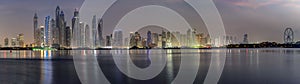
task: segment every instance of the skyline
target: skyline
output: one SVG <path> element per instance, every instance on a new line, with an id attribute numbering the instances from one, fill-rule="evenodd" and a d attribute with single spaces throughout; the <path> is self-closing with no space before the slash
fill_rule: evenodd
<path id="1" fill-rule="evenodd" d="M 224 23 L 227 35 L 234 36 L 238 37 L 239 41 L 242 41 L 243 36 L 246 32 L 249 36 L 249 42 L 264 41 L 270 41 L 283 42 L 283 35 L 284 29 L 288 27 L 292 27 L 295 32 L 295 41 L 298 41 L 300 37 L 299 30 L 300 19 L 294 17 L 300 14 L 296 9 L 300 7 L 300 1 L 296 0 L 273 0 L 255 1 L 247 0 L 243 1 L 235 0 L 214 0 L 216 5 L 220 12 Z M 56 0 L 45 0 L 41 1 L 35 0 L 29 0 L 25 2 L 18 0 L 12 0 L 8 1 L 0 1 L 0 11 L 2 11 L 0 14 L 0 29 L 1 27 L 0 36 L 0 44 L 4 44 L 4 37 L 10 38 L 15 37 L 22 32 L 24 35 L 25 43 L 28 44 L 33 42 L 33 31 L 32 33 L 33 25 L 32 19 L 36 11 L 39 17 L 39 26 L 44 22 L 44 18 L 49 15 L 54 18 L 54 15 L 56 6 L 60 6 L 65 13 L 66 17 L 67 25 L 70 26 L 72 16 L 75 8 L 79 8 L 83 1 L 84 0 L 66 0 L 62 1 Z M 176 4 L 178 0 L 165 0 L 170 3 L 172 2 Z M 110 33 L 104 33 L 103 37 L 104 36 Z M 182 7 L 179 4 L 178 7 Z M 106 28 L 104 31 L 108 31 Z M 22 4 L 19 2 L 23 2 Z M 197 24 L 197 22 L 194 23 Z"/>

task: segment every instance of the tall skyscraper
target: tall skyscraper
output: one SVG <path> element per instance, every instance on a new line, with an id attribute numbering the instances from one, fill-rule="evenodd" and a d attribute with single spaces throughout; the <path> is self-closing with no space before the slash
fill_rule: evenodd
<path id="1" fill-rule="evenodd" d="M 81 22 L 79 24 L 79 38 L 76 40 L 79 40 L 79 43 L 77 45 L 81 48 L 83 48 L 85 44 L 85 33 L 84 26 L 85 28 L 85 23 Z"/>
<path id="2" fill-rule="evenodd" d="M 123 46 L 123 34 L 122 30 L 116 30 L 115 32 L 114 30 L 114 34 L 113 38 L 114 36 L 113 40 L 114 39 L 113 43 L 114 43 L 113 47 L 116 48 L 122 48 Z"/>
<path id="3" fill-rule="evenodd" d="M 60 26 L 61 28 L 60 19 L 61 19 L 60 16 L 61 10 L 60 12 L 60 8 L 58 5 L 55 12 L 55 21 L 56 25 L 55 23 L 56 27 L 57 31 L 56 30 L 58 37 L 58 39 L 57 39 L 59 46 L 63 44 L 61 44 L 61 40 L 62 34 L 61 36 L 61 32 L 60 28 L 61 30 Z"/>
<path id="4" fill-rule="evenodd" d="M 57 45 L 55 46 L 59 45 L 59 31 L 58 33 L 59 29 L 56 27 L 56 23 L 54 19 L 51 19 L 50 23 L 51 25 L 51 29 L 50 27 L 51 31 L 51 37 L 52 45 Z"/>
<path id="5" fill-rule="evenodd" d="M 60 22 L 59 20 L 60 24 L 60 28 L 59 26 L 60 30 L 60 43 L 62 47 L 66 47 L 66 40 L 65 36 L 66 38 L 65 34 L 66 30 L 65 31 L 66 27 L 65 16 L 63 11 L 61 11 L 60 18 Z"/>
<path id="6" fill-rule="evenodd" d="M 45 47 L 50 46 L 51 46 L 51 42 L 50 44 L 51 40 L 51 36 L 50 38 L 51 34 L 50 30 L 51 32 L 50 27 L 50 16 L 46 16 L 48 17 L 45 17 L 45 21 L 44 34 L 44 46 L 47 46 Z"/>
<path id="7" fill-rule="evenodd" d="M 194 29 L 188 29 L 187 34 L 187 39 L 188 43 L 187 41 L 187 46 L 190 47 L 197 46 L 195 44 L 195 40 L 196 30 Z"/>
<path id="8" fill-rule="evenodd" d="M 33 30 L 34 34 L 33 38 L 34 36 L 34 44 L 37 45 L 39 43 L 38 40 L 39 42 L 38 37 L 39 39 L 38 32 L 38 17 L 36 12 L 34 15 L 33 21 L 33 25 L 34 29 L 33 28 L 34 32 Z"/>
<path id="9" fill-rule="evenodd" d="M 157 46 L 158 46 L 159 40 L 159 34 L 157 33 L 152 33 L 152 43 Z"/>
<path id="10" fill-rule="evenodd" d="M 147 38 L 146 47 L 151 47 L 152 43 L 152 35 L 151 31 L 148 31 L 147 34 Z"/>
<path id="11" fill-rule="evenodd" d="M 99 46 L 103 46 L 103 42 L 104 44 L 103 39 L 102 33 L 103 29 L 103 19 L 100 19 L 98 22 L 98 41 L 99 39 L 98 43 L 99 41 Z"/>
<path id="12" fill-rule="evenodd" d="M 66 47 L 66 39 L 65 36 L 66 38 L 65 34 L 66 30 L 65 31 L 66 27 L 65 16 L 63 10 L 62 12 L 59 6 L 57 6 L 56 11 L 55 18 L 56 16 L 56 26 L 58 30 L 59 41 L 59 45 L 62 47 Z"/>
<path id="13" fill-rule="evenodd" d="M 72 35 L 71 37 L 72 34 L 71 29 L 68 25 L 65 29 L 65 43 L 66 43 L 65 47 L 69 47 L 67 48 L 71 47 L 71 39 Z"/>
<path id="14" fill-rule="evenodd" d="M 162 31 L 162 42 L 161 46 L 162 48 L 166 48 L 166 40 L 167 40 L 166 36 L 166 32 L 164 31 Z"/>
<path id="15" fill-rule="evenodd" d="M 171 43 L 172 37 L 171 32 L 167 32 L 166 39 L 166 46 L 168 47 L 172 47 L 172 41 Z"/>
<path id="16" fill-rule="evenodd" d="M 92 44 L 93 48 L 97 47 L 98 42 L 97 44 L 98 39 L 97 41 L 98 37 L 97 24 L 96 16 L 97 15 L 93 16 L 92 23 L 92 30 L 91 28 L 92 32 Z"/>
<path id="17" fill-rule="evenodd" d="M 44 40 L 45 42 L 44 38 L 45 40 L 45 27 L 44 26 L 40 26 L 38 33 L 39 33 L 39 41 L 38 46 L 40 47 L 44 47 L 45 43 Z"/>
<path id="18" fill-rule="evenodd" d="M 86 25 L 84 31 L 85 29 L 85 47 L 90 48 L 91 48 L 92 43 L 92 39 L 91 35 L 90 31 L 91 32 L 89 25 Z"/>
<path id="19" fill-rule="evenodd" d="M 80 38 L 80 30 L 79 23 L 80 25 L 79 16 L 79 11 L 76 9 L 75 9 L 73 18 L 72 19 L 72 42 L 71 43 L 72 47 L 76 47 L 74 48 L 79 47 L 79 46 L 80 40 L 79 42 Z"/>

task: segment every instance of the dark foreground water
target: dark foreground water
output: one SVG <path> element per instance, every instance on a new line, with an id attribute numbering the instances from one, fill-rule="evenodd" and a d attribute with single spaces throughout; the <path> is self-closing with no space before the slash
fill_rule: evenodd
<path id="1" fill-rule="evenodd" d="M 190 71 L 194 67 L 198 67 L 196 76 L 194 79 L 193 83 L 200 84 L 204 82 L 210 69 L 210 65 L 214 63 L 219 63 L 218 68 L 222 68 L 222 57 L 226 58 L 219 81 L 217 82 L 220 84 L 300 84 L 300 49 L 226 49 L 218 49 L 196 50 L 191 49 L 189 50 L 133 50 L 129 51 L 125 50 L 121 50 L 85 51 L 0 51 L 0 83 L 3 84 L 80 84 L 81 82 L 90 83 L 90 79 L 97 79 L 102 78 L 96 75 L 99 68 L 110 83 L 115 84 L 166 84 L 170 83 L 176 79 L 177 75 L 181 73 L 180 67 L 185 66 L 191 67 L 183 70 Z M 158 61 L 152 61 L 163 59 L 163 56 L 166 60 L 166 63 L 160 73 L 148 80 L 141 80 L 129 77 L 118 68 L 115 61 L 120 61 L 131 62 L 138 67 L 144 70 L 152 64 L 156 66 L 160 65 L 153 62 L 160 62 Z M 190 64 L 182 64 L 183 57 L 189 57 L 196 58 L 189 61 Z M 97 59 L 97 64 L 89 64 L 93 57 Z M 73 57 L 81 58 L 74 63 Z M 125 59 L 126 55 L 128 55 L 132 61 Z M 76 66 L 73 64 L 80 64 Z M 129 73 L 135 73 L 134 71 Z M 216 58 L 219 60 L 214 60 Z"/>

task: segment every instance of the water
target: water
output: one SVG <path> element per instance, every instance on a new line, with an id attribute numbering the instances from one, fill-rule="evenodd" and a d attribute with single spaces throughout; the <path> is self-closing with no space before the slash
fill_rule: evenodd
<path id="1" fill-rule="evenodd" d="M 132 50 L 128 52 L 133 63 L 138 67 L 144 69 L 152 65 L 159 65 L 152 62 L 155 59 L 161 59 L 166 58 L 167 63 L 159 74 L 150 80 L 138 80 L 134 78 L 130 78 L 126 75 L 117 67 L 112 55 L 120 54 L 116 57 L 117 61 L 126 61 L 124 54 L 119 52 L 126 52 L 126 50 L 115 51 L 105 50 L 96 51 L 92 50 L 86 51 L 32 51 L 0 51 L 0 80 L 1 84 L 41 84 L 39 83 L 48 84 L 80 84 L 80 79 L 88 84 L 93 82 L 83 80 L 98 79 L 98 83 L 100 76 L 95 74 L 100 67 L 108 81 L 114 84 L 154 84 L 154 83 L 165 84 L 171 83 L 177 76 L 183 64 L 181 62 L 185 59 L 181 58 L 190 56 L 193 58 L 198 58 L 194 56 L 199 56 L 198 59 L 194 59 L 190 60 L 190 64 L 184 66 L 192 67 L 199 67 L 194 83 L 196 84 L 203 83 L 209 71 L 209 66 L 213 63 L 222 63 L 222 60 L 213 60 L 215 55 L 219 58 L 225 57 L 224 51 L 226 54 L 226 59 L 223 71 L 218 83 L 221 84 L 264 84 L 268 83 L 275 84 L 300 84 L 300 70 L 300 49 L 275 49 L 269 48 L 265 49 L 212 49 L 196 50 L 192 49 L 186 50 L 166 50 L 162 51 L 156 50 Z M 74 65 L 73 56 L 75 55 L 80 58 L 85 58 L 82 60 L 78 60 L 75 62 L 81 65 L 79 67 Z M 83 60 L 86 60 L 92 60 L 93 56 L 99 62 L 95 64 Z M 76 71 L 77 68 L 81 69 Z M 152 57 L 148 55 L 154 55 Z M 198 62 L 200 64 L 194 64 Z M 80 76 L 77 75 L 79 72 Z M 167 54 L 162 54 L 162 52 Z M 96 65 L 99 65 L 99 68 Z"/>

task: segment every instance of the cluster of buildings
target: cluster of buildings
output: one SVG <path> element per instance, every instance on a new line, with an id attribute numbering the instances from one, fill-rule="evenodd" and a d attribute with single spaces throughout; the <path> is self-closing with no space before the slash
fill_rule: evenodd
<path id="1" fill-rule="evenodd" d="M 79 10 L 75 9 L 71 24 L 71 26 L 67 26 L 67 23 L 65 19 L 65 15 L 63 11 L 61 10 L 59 6 L 58 5 L 55 12 L 55 16 L 53 18 L 50 16 L 46 16 L 44 19 L 43 25 L 39 26 L 38 24 L 39 24 L 38 20 L 39 18 L 35 12 L 35 14 L 33 19 L 34 35 L 34 42 L 32 46 L 35 47 L 44 47 L 65 48 L 94 48 L 104 46 L 103 44 L 104 42 L 102 34 L 103 24 L 103 20 L 101 19 L 97 19 L 95 15 L 93 18 L 93 22 L 91 26 L 83 22 L 80 22 L 79 14 Z"/>
<path id="2" fill-rule="evenodd" d="M 18 34 L 17 37 L 9 39 L 10 38 L 6 38 L 4 39 L 4 43 L 3 47 L 25 47 L 29 45 L 25 45 L 24 40 L 24 34 Z"/>
<path id="3" fill-rule="evenodd" d="M 210 47 L 211 45 L 211 41 L 210 36 L 203 33 L 201 33 L 197 34 L 195 29 L 189 29 L 186 34 L 182 34 L 179 32 L 168 32 L 161 30 L 163 31 L 159 34 L 160 33 L 153 33 L 150 31 L 147 32 L 147 36 L 145 37 L 141 37 L 141 34 L 140 36 L 139 32 L 130 33 L 130 37 L 129 42 L 127 42 L 127 39 L 125 39 L 125 43 L 128 43 L 129 47 L 134 48 L 193 48 Z"/>
<path id="4" fill-rule="evenodd" d="M 43 47 L 66 48 L 128 48 L 132 47 L 145 48 L 164 48 L 187 47 L 203 47 L 210 46 L 210 40 L 209 36 L 202 33 L 198 35 L 194 29 L 187 30 L 187 34 L 182 34 L 179 32 L 166 32 L 164 31 L 160 34 L 156 33 L 148 32 L 147 37 L 143 37 L 137 32 L 130 34 L 129 38 L 124 38 L 122 30 L 115 30 L 113 34 L 107 36 L 106 35 L 104 39 L 102 35 L 103 29 L 103 19 L 93 16 L 91 27 L 89 24 L 80 21 L 79 12 L 78 10 L 75 10 L 72 19 L 71 26 L 67 26 L 67 23 L 65 19 L 65 15 L 63 11 L 62 11 L 59 6 L 56 8 L 55 17 L 51 19 L 51 16 L 46 16 L 44 19 L 43 25 L 39 26 L 38 23 L 39 16 L 35 13 L 33 20 L 34 34 L 34 42 L 32 46 L 37 47 Z"/>
<path id="5" fill-rule="evenodd" d="M 33 19 L 33 24 L 34 30 L 33 28 L 34 36 L 34 42 L 32 46 L 37 47 L 70 47 L 71 39 L 71 35 L 72 31 L 70 27 L 66 25 L 68 24 L 67 23 L 65 19 L 65 15 L 63 11 L 61 10 L 59 6 L 56 8 L 55 17 L 53 18 L 50 17 L 52 16 L 46 16 L 44 19 L 43 25 L 39 26 L 39 22 L 38 21 L 39 17 L 38 17 L 36 12 Z"/>
<path id="6" fill-rule="evenodd" d="M 4 47 L 41 47 L 64 48 L 93 48 L 91 49 L 100 48 L 130 48 L 134 47 L 139 48 L 194 48 L 217 47 L 224 46 L 228 44 L 232 44 L 236 43 L 236 37 L 228 36 L 217 38 L 210 38 L 209 34 L 200 33 L 196 33 L 196 29 L 187 29 L 186 33 L 176 32 L 170 32 L 162 30 L 159 34 L 148 30 L 146 37 L 142 37 L 142 35 L 138 32 L 131 32 L 130 35 L 124 35 L 122 30 L 114 30 L 113 34 L 108 35 L 103 37 L 103 19 L 93 16 L 91 25 L 80 21 L 79 12 L 76 8 L 71 21 L 71 26 L 68 26 L 65 17 L 64 13 L 59 6 L 57 6 L 54 17 L 48 16 L 44 17 L 42 22 L 38 22 L 40 21 L 37 13 L 34 14 L 33 21 L 34 43 L 26 46 L 24 43 L 24 34 L 20 34 L 15 38 L 10 39 L 6 38 L 4 40 Z M 40 26 L 39 23 L 43 23 Z M 247 39 L 247 35 L 245 38 Z"/>

